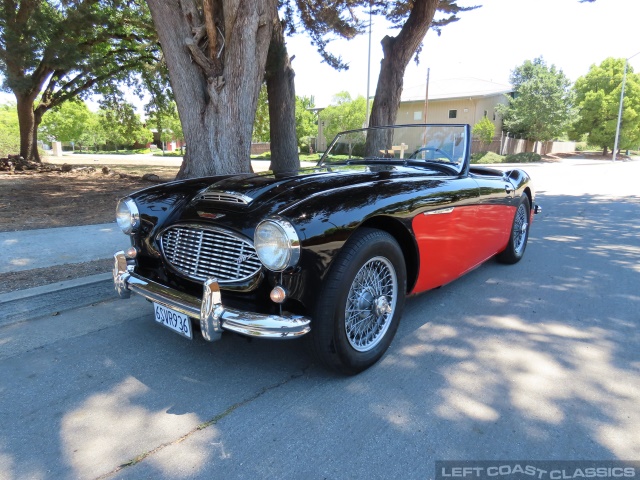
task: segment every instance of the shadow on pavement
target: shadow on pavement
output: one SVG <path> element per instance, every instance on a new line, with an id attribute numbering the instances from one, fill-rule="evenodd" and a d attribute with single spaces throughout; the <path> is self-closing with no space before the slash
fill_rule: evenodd
<path id="1" fill-rule="evenodd" d="M 640 357 L 638 353 L 640 296 L 640 197 L 616 199 L 593 196 L 545 196 L 538 196 L 545 213 L 535 219 L 525 258 L 513 267 L 491 261 L 450 285 L 408 300 L 402 323 L 389 352 L 378 365 L 358 376 L 343 379 L 313 365 L 301 342 L 250 342 L 232 335 L 213 345 L 197 338 L 191 343 L 153 323 L 150 306 L 133 319 L 3 360 L 0 364 L 0 477 L 96 478 L 128 463 L 117 478 L 265 478 L 345 478 L 432 477 L 435 459 L 640 459 Z M 86 321 L 91 323 L 92 307 L 86 308 Z"/>

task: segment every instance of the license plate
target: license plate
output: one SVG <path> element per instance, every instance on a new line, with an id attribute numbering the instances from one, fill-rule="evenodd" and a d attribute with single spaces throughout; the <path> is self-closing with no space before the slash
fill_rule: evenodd
<path id="1" fill-rule="evenodd" d="M 183 314 L 153 302 L 154 308 L 154 317 L 156 321 L 179 334 L 191 339 L 192 339 L 192 334 L 191 321 L 189 317 Z"/>

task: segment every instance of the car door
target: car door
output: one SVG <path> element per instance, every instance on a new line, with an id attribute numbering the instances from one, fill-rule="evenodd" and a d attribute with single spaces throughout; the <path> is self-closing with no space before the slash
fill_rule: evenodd
<path id="1" fill-rule="evenodd" d="M 412 293 L 417 293 L 441 286 L 459 277 L 478 263 L 478 255 L 473 246 L 474 233 L 477 222 L 477 207 L 480 196 L 477 182 L 469 177 L 454 177 L 440 184 L 437 191 L 428 193 L 432 197 L 438 198 L 437 204 L 418 212 L 411 221 L 419 252 L 419 270 L 417 282 Z"/>
<path id="2" fill-rule="evenodd" d="M 441 201 L 437 206 L 422 211 L 413 218 L 412 225 L 418 246 L 420 263 L 418 278 L 412 293 L 417 293 L 444 285 L 463 275 L 506 247 L 514 214 L 513 185 L 503 177 L 492 175 L 488 176 L 472 174 L 466 177 L 452 179 L 443 183 L 439 190 Z"/>
<path id="3" fill-rule="evenodd" d="M 507 246 L 517 203 L 514 186 L 507 177 L 498 172 L 487 171 L 480 174 L 471 173 L 470 177 L 478 184 L 479 198 L 475 210 L 476 219 L 473 244 L 476 251 L 479 263 L 502 251 Z"/>

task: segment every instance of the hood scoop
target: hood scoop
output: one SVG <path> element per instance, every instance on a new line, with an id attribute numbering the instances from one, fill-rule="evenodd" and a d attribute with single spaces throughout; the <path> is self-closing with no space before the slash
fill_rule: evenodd
<path id="1" fill-rule="evenodd" d="M 196 201 L 209 201 L 242 205 L 247 205 L 254 199 L 244 194 L 235 192 L 212 190 L 204 190 L 194 197 Z"/>

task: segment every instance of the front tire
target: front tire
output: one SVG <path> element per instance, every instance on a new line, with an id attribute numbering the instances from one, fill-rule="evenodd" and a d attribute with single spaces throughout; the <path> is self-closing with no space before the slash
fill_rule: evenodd
<path id="1" fill-rule="evenodd" d="M 520 261 L 524 254 L 528 240 L 529 232 L 530 209 L 529 200 L 526 195 L 522 195 L 515 214 L 512 226 L 509 242 L 505 250 L 498 254 L 497 258 L 501 263 L 510 264 L 514 264 Z"/>
<path id="2" fill-rule="evenodd" d="M 316 306 L 310 338 L 312 351 L 321 364 L 340 373 L 352 375 L 361 372 L 378 361 L 388 348 L 397 330 L 404 306 L 406 290 L 406 268 L 402 251 L 395 239 L 386 232 L 367 228 L 363 228 L 356 231 L 344 246 L 331 268 Z"/>

